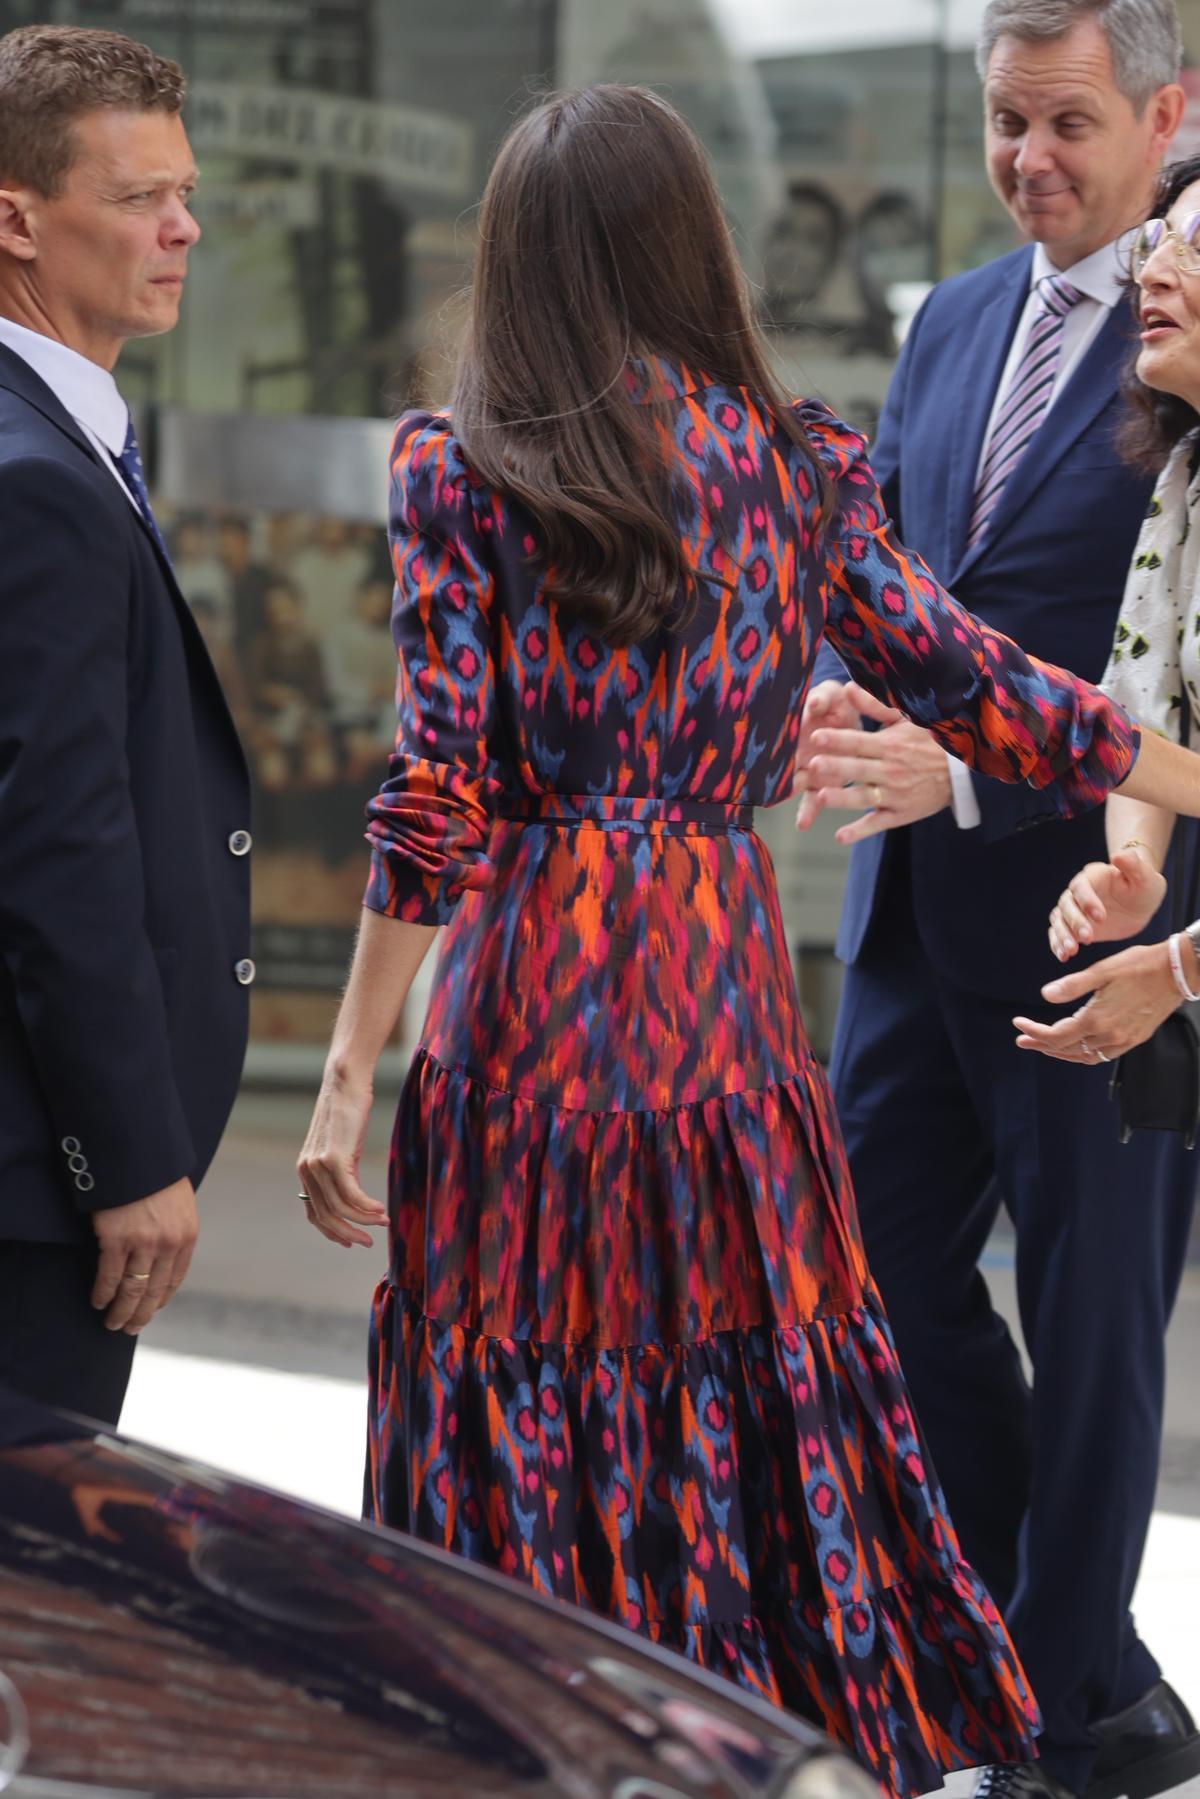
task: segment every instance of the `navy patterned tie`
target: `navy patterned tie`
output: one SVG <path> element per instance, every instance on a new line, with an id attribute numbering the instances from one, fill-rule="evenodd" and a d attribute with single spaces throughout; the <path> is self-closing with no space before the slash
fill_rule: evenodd
<path id="1" fill-rule="evenodd" d="M 141 513 L 164 557 L 170 561 L 166 546 L 153 515 L 133 421 L 130 416 L 124 447 L 115 461 Z"/>

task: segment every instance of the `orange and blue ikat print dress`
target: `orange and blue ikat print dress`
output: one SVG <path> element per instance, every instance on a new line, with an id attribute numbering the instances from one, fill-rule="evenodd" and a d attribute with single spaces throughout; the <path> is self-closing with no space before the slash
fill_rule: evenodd
<path id="1" fill-rule="evenodd" d="M 681 473 L 678 527 L 691 566 L 719 572 L 692 623 L 631 648 L 613 649 L 544 595 L 532 520 L 472 475 L 446 415 L 408 414 L 394 437 L 391 507 L 399 725 L 389 774 L 370 810 L 369 907 L 400 919 L 445 925 L 428 1020 L 398 1107 L 390 1168 L 391 1256 L 373 1310 L 366 1514 L 593 1609 L 825 1727 L 894 1793 L 925 1792 L 950 1768 L 1030 1757 L 1037 1712 L 994 1604 L 960 1553 L 866 1265 L 831 1094 L 804 1037 L 768 852 L 753 831 L 753 810 L 788 798 L 804 693 L 823 632 L 856 678 L 985 773 L 1054 787 L 1064 814 L 1094 806 L 1133 764 L 1135 731 L 1094 689 L 1032 659 L 962 610 L 894 539 L 859 436 L 814 402 L 798 410 L 839 496 L 826 529 L 808 464 L 754 396 L 657 360 L 630 369 L 629 403 L 656 402 Z"/>

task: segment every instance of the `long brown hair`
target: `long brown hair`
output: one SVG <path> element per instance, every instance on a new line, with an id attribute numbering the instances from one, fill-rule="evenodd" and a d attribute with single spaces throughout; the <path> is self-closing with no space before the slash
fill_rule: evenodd
<path id="1" fill-rule="evenodd" d="M 1122 385 L 1127 407 L 1116 439 L 1124 459 L 1151 474 L 1157 474 L 1174 445 L 1188 432 L 1200 425 L 1200 417 L 1190 403 L 1178 396 L 1149 387 L 1136 375 L 1137 350 L 1125 368 Z M 1149 217 L 1164 217 L 1185 190 L 1200 179 L 1200 156 L 1193 156 L 1167 166 L 1161 173 Z"/>
<path id="2" fill-rule="evenodd" d="M 832 491 L 787 400 L 771 374 L 706 157 L 693 131 L 667 102 L 649 89 L 601 83 L 545 100 L 516 123 L 499 151 L 481 203 L 479 256 L 453 402 L 454 426 L 470 466 L 493 487 L 521 502 L 540 527 L 549 590 L 612 643 L 630 643 L 691 615 L 700 597 L 679 538 L 673 498 L 678 475 L 663 407 L 631 403 L 626 377 L 631 360 L 657 356 L 726 386 L 745 388 L 760 396 L 782 431 L 807 455 L 813 480 L 824 499 Z"/>

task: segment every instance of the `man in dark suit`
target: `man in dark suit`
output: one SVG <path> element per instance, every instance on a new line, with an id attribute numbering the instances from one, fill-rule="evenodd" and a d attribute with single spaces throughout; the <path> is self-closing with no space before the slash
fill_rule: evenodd
<path id="1" fill-rule="evenodd" d="M 196 174 L 180 115 L 184 84 L 178 67 L 115 33 L 33 26 L 0 38 L 0 1385 L 116 1423 L 138 1333 L 183 1281 L 197 1232 L 195 1189 L 214 1153 L 236 1091 L 248 1027 L 248 792 L 245 764 L 224 700 L 151 516 L 135 435 L 111 372 L 124 342 L 174 325 L 189 251 L 199 232 L 187 209 Z"/>
<path id="2" fill-rule="evenodd" d="M 1142 1134 L 1121 1147 L 1105 1074 L 1015 1050 L 1014 1014 L 1048 1015 L 1039 988 L 1059 971 L 1047 948 L 1048 911 L 1075 870 L 1106 855 L 1102 814 L 1025 829 L 1050 815 L 1045 796 L 968 775 L 913 724 L 860 732 L 852 688 L 834 684 L 829 661 L 806 707 L 802 761 L 821 723 L 834 731 L 806 775 L 801 825 L 823 804 L 873 808 L 838 834 L 854 844 L 838 947 L 847 967 L 831 1072 L 858 1195 L 865 1245 L 965 1551 L 1003 1607 L 1046 1718 L 1039 1764 L 986 1771 L 983 1792 L 1146 1798 L 1200 1772 L 1200 1740 L 1128 1612 L 1154 1498 L 1163 1407 L 1165 1330 L 1186 1255 L 1197 1168 L 1176 1137 Z M 1124 291 L 1123 235 L 1146 216 L 1158 165 L 1180 119 L 1179 28 L 1171 0 L 990 0 L 980 42 L 990 179 L 1030 246 L 934 288 L 908 334 L 880 424 L 873 462 L 901 536 L 967 606 L 1036 654 L 1098 680 L 1150 486 L 1118 459 L 1119 381 L 1137 326 Z M 979 1262 L 1001 1203 L 1016 1225 L 1018 1298 L 1035 1381 L 1031 1395 L 1007 1328 L 993 1310 Z"/>

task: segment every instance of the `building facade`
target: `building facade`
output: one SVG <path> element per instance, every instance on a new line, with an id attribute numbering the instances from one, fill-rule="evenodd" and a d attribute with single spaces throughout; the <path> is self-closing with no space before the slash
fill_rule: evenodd
<path id="1" fill-rule="evenodd" d="M 191 83 L 187 123 L 203 176 L 195 208 L 203 229 L 176 332 L 130 346 L 117 373 L 141 423 L 161 521 L 246 740 L 256 783 L 255 987 L 250 1074 L 308 1081 L 319 1060 L 352 942 L 365 871 L 362 810 L 390 743 L 394 670 L 388 625 L 390 585 L 383 525 L 389 421 L 407 404 L 444 402 L 475 242 L 475 207 L 495 144 L 516 111 L 548 86 L 627 78 L 659 86 L 695 124 L 712 156 L 741 251 L 785 378 L 870 430 L 906 323 L 931 281 L 1004 252 L 1015 238 L 983 175 L 981 102 L 971 46 L 983 0 L 863 0 L 849 26 L 815 0 L 371 0 L 0 0 L 0 29 L 43 20 L 122 29 L 182 62 Z M 762 826 L 775 854 L 813 1036 L 826 1043 L 837 990 L 831 954 L 844 862 L 828 827 L 797 841 L 786 806 Z M 1181 0 L 1189 49 L 1200 61 L 1200 0 Z"/>

